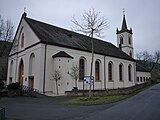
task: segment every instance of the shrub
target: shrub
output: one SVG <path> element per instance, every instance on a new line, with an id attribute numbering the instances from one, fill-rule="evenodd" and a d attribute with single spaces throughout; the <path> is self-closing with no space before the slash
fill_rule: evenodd
<path id="1" fill-rule="evenodd" d="M 20 83 L 16 82 L 17 83 L 12 83 L 7 86 L 7 89 L 10 90 L 20 90 L 21 86 L 20 87 Z"/>
<path id="2" fill-rule="evenodd" d="M 4 89 L 5 87 L 4 86 L 4 82 L 1 81 L 0 84 L 0 89 Z"/>

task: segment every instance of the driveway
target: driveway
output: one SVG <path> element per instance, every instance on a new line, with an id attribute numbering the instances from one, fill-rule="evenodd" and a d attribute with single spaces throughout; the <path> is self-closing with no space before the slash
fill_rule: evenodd
<path id="1" fill-rule="evenodd" d="M 99 105 L 87 106 L 68 106 L 56 105 L 56 104 L 65 99 L 70 99 L 66 97 L 45 97 L 33 98 L 25 97 L 5 98 L 1 98 L 0 101 L 0 106 L 5 107 L 6 109 L 6 116 L 9 120 L 13 120 L 9 118 L 14 118 L 14 120 L 109 120 L 160 120 L 160 84 L 156 84 L 158 85 L 153 86 L 146 90 L 126 100 L 122 101 L 118 103 L 110 104 Z"/>

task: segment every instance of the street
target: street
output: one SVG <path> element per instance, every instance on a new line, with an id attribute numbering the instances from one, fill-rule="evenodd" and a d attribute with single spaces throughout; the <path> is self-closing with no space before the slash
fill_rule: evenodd
<path id="1" fill-rule="evenodd" d="M 36 98 L 24 97 L 4 98 L 0 98 L 0 106 L 6 108 L 6 117 L 10 120 L 109 120 L 160 120 L 160 83 L 149 88 L 126 100 L 116 103 L 99 105 L 85 106 L 66 106 L 55 104 L 55 103 L 68 98 L 62 97 L 48 97 Z"/>

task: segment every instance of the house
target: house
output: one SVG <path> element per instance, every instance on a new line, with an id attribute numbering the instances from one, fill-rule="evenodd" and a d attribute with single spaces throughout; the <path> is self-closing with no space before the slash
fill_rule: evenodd
<path id="1" fill-rule="evenodd" d="M 91 59 L 92 58 L 91 51 L 91 39 L 94 43 L 94 60 L 93 69 L 94 85 L 94 89 L 98 90 L 118 88 L 128 87 L 133 86 L 137 84 L 137 75 L 141 77 L 141 73 L 137 73 L 136 68 L 136 60 L 133 58 L 134 54 L 132 33 L 132 29 L 128 30 L 126 22 L 125 15 L 123 15 L 122 27 L 121 30 L 117 30 L 117 47 L 109 42 L 103 41 L 99 39 L 88 37 L 84 35 L 48 24 L 27 17 L 27 13 L 23 13 L 16 33 L 14 39 L 13 45 L 9 55 L 8 68 L 8 84 L 14 82 L 20 82 L 21 85 L 29 86 L 29 87 L 37 89 L 43 93 L 56 93 L 56 81 L 53 80 L 53 75 L 55 70 L 59 70 L 62 74 L 62 78 L 58 82 L 58 88 L 59 94 L 63 94 L 67 91 L 71 91 L 75 86 L 75 82 L 70 75 L 72 66 L 79 66 L 79 78 L 77 84 L 78 89 L 89 89 L 89 85 L 84 83 L 84 77 L 90 75 Z M 150 73 L 145 75 L 145 77 L 150 77 Z"/>

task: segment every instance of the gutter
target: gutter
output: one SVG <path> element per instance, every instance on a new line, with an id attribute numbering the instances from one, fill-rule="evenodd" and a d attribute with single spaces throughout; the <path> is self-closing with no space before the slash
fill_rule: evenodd
<path id="1" fill-rule="evenodd" d="M 44 70 L 43 74 L 44 72 L 43 85 L 43 94 L 45 94 L 45 88 L 46 76 L 46 55 L 47 43 L 45 43 L 45 47 L 44 56 Z"/>
<path id="2" fill-rule="evenodd" d="M 106 91 L 106 66 L 105 59 L 105 55 L 104 57 L 104 88 Z"/>

